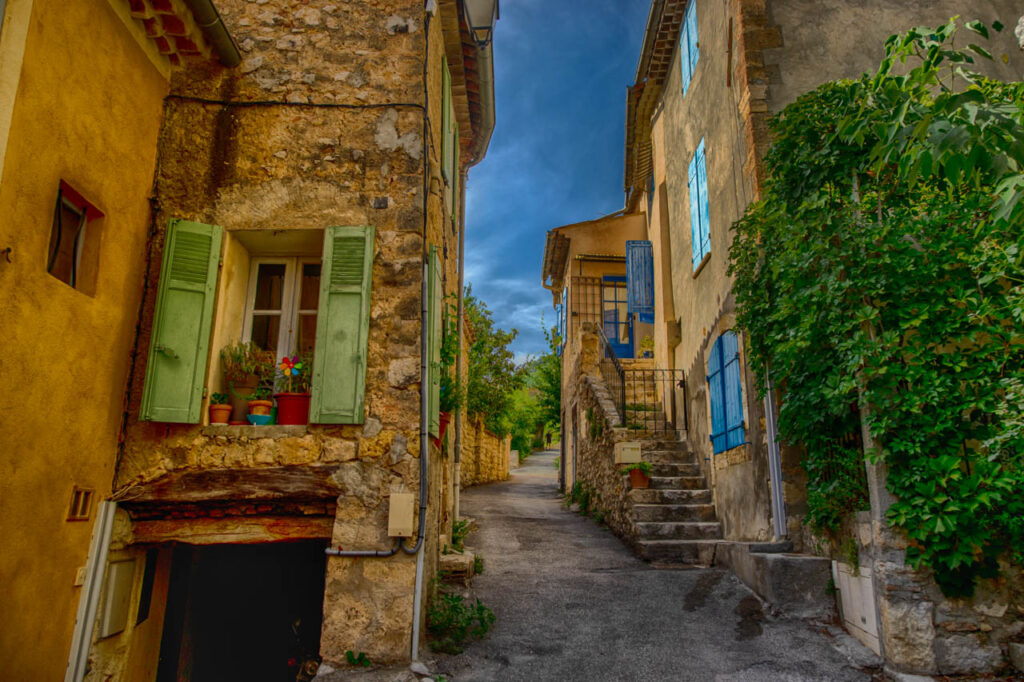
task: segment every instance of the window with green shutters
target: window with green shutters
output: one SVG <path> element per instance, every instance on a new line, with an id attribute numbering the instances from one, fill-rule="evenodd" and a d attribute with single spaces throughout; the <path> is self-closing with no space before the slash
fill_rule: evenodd
<path id="1" fill-rule="evenodd" d="M 285 277 L 267 286 L 283 287 L 277 303 L 247 304 L 246 323 L 240 331 L 245 341 L 252 340 L 263 349 L 276 349 L 278 356 L 292 352 L 280 343 L 304 350 L 313 347 L 310 423 L 359 424 L 364 422 L 369 317 L 375 232 L 373 226 L 334 226 L 323 230 L 322 258 L 254 257 L 251 278 L 258 278 L 269 263 L 286 273 L 288 264 L 302 268 L 302 282 L 288 286 Z M 200 423 L 222 236 L 222 228 L 174 219 L 169 225 L 154 317 L 152 337 L 140 418 L 150 421 Z M 265 317 L 275 319 L 274 333 L 255 334 L 256 321 Z M 288 291 L 315 285 L 318 278 L 319 291 L 293 291 L 294 305 L 286 301 Z"/>
<path id="2" fill-rule="evenodd" d="M 428 266 L 428 348 L 430 361 L 428 367 L 429 381 L 428 404 L 429 432 L 435 436 L 439 436 L 439 414 L 441 358 L 442 308 L 443 292 L 443 285 L 441 265 L 437 247 L 431 245 Z"/>
<path id="3" fill-rule="evenodd" d="M 169 223 L 157 296 L 140 417 L 147 421 L 183 423 L 196 423 L 200 421 L 206 368 L 221 247 L 222 228 L 216 226 L 174 219 Z"/>
<path id="4" fill-rule="evenodd" d="M 364 420 L 364 412 L 370 301 L 374 247 L 374 228 L 370 226 L 327 227 L 325 232 L 311 394 L 310 419 L 311 423 L 342 424 L 361 424 Z"/>
<path id="5" fill-rule="evenodd" d="M 449 215 L 453 221 L 457 220 L 457 208 L 459 197 L 459 129 L 454 110 L 454 103 L 452 95 L 450 70 L 445 59 L 442 63 L 442 118 L 441 129 L 442 133 L 441 156 L 442 174 L 445 184 L 444 194 Z"/>

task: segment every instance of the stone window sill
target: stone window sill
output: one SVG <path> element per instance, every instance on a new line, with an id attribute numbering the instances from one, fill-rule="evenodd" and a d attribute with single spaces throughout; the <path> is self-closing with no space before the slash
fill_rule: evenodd
<path id="1" fill-rule="evenodd" d="M 216 437 L 239 438 L 255 439 L 264 438 L 276 439 L 305 436 L 309 431 L 308 425 L 270 425 L 264 426 L 242 425 L 210 425 L 203 428 L 202 432 L 203 436 Z"/>

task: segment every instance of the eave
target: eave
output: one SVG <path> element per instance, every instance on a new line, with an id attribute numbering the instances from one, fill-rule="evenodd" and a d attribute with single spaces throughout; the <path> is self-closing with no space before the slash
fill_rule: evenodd
<path id="1" fill-rule="evenodd" d="M 644 36 L 634 84 L 627 90 L 626 119 L 624 185 L 626 196 L 626 213 L 634 212 L 639 199 L 647 187 L 652 171 L 651 128 L 651 117 L 661 98 L 664 83 L 671 70 L 688 0 L 653 0 Z"/>

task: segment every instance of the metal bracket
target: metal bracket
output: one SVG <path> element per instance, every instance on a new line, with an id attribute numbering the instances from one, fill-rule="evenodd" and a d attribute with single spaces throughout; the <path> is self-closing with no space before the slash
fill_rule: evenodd
<path id="1" fill-rule="evenodd" d="M 12 263 L 11 255 L 13 251 L 13 247 L 7 247 L 1 251 L 0 249 L 0 254 L 2 254 L 8 263 Z"/>

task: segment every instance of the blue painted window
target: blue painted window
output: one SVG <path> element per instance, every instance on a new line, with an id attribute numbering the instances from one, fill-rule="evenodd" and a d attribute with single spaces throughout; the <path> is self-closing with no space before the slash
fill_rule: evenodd
<path id="1" fill-rule="evenodd" d="M 626 240 L 628 314 L 636 315 L 639 322 L 654 324 L 654 297 L 652 245 L 650 241 L 640 240 Z"/>
<path id="2" fill-rule="evenodd" d="M 735 332 L 729 331 L 722 334 L 713 345 L 708 362 L 708 377 L 712 428 L 710 438 L 715 455 L 745 442 L 738 337 Z"/>
<path id="3" fill-rule="evenodd" d="M 688 181 L 691 223 L 692 254 L 692 262 L 694 271 L 711 251 L 710 239 L 709 210 L 705 146 L 702 139 L 689 165 L 689 177 Z"/>
<path id="4" fill-rule="evenodd" d="M 686 10 L 683 25 L 681 29 L 680 46 L 682 81 L 682 91 L 685 96 L 691 82 L 699 56 L 699 49 L 696 14 L 696 0 L 689 0 Z"/>
<path id="5" fill-rule="evenodd" d="M 604 276 L 602 286 L 602 313 L 603 329 L 611 347 L 618 358 L 633 358 L 632 327 L 629 320 L 627 305 L 627 278 L 623 276 Z"/>

